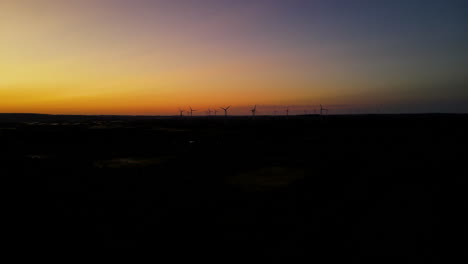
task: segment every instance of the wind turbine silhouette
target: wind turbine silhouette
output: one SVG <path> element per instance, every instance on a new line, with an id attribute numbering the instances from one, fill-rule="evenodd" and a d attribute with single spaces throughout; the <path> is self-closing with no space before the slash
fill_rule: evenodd
<path id="1" fill-rule="evenodd" d="M 218 109 L 217 111 L 216 107 L 213 111 L 215 116 L 217 116 Z"/>
<path id="2" fill-rule="evenodd" d="M 228 114 L 228 110 L 232 107 L 230 106 L 226 107 L 227 108 L 220 107 L 220 109 L 224 110 L 225 114 L 225 116 L 226 118 Z"/>
<path id="3" fill-rule="evenodd" d="M 212 112 L 213 112 L 209 107 L 207 112 L 210 117 Z"/>
<path id="4" fill-rule="evenodd" d="M 289 107 L 287 107 L 286 110 L 286 116 L 289 116 Z"/>
<path id="5" fill-rule="evenodd" d="M 255 117 L 256 115 L 256 113 L 257 109 L 256 111 L 257 106 L 255 105 L 253 109 L 249 110 L 252 112 L 252 116 Z"/>
<path id="6" fill-rule="evenodd" d="M 180 117 L 183 117 L 183 113 L 186 111 L 179 108 Z"/>
<path id="7" fill-rule="evenodd" d="M 198 111 L 193 109 L 192 110 L 191 106 L 189 106 L 190 110 L 190 116 L 192 117 L 193 116 L 193 112 Z"/>
<path id="8" fill-rule="evenodd" d="M 323 108 L 322 104 L 321 106 L 320 104 L 320 115 L 323 115 L 323 111 L 324 113 L 325 111 L 328 116 L 328 109 Z"/>

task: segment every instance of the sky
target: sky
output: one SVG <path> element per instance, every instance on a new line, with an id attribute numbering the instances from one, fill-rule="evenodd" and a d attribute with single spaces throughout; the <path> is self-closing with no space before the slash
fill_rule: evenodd
<path id="1" fill-rule="evenodd" d="M 283 111 L 288 105 L 295 114 L 314 111 L 323 103 L 333 113 L 365 113 L 468 112 L 468 1 L 460 0 L 235 0 L 0 0 L 0 112 L 13 113 L 167 115 L 177 114 L 179 108 L 193 107 L 200 116 L 209 108 L 231 105 L 233 114 L 249 114 L 249 106 L 258 105 L 258 114 L 270 114 L 274 111 Z"/>

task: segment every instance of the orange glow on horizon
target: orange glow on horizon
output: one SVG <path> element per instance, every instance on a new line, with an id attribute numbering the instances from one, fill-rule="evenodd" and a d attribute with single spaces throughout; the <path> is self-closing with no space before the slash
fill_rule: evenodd
<path id="1" fill-rule="evenodd" d="M 436 52 L 426 53 L 426 49 L 415 49 L 414 42 L 426 47 L 427 42 L 420 41 L 392 44 L 398 40 L 394 35 L 388 42 L 386 34 L 375 40 L 372 35 L 350 35 L 351 32 L 359 33 L 362 27 L 347 31 L 347 23 L 336 26 L 308 21 L 309 14 L 304 12 L 302 19 L 284 11 L 278 3 L 247 1 L 242 3 L 220 1 L 191 4 L 174 1 L 111 1 L 78 1 L 31 0 L 27 1 L 0 1 L 2 16 L 0 23 L 0 113 L 174 115 L 179 107 L 186 108 L 190 105 L 198 109 L 205 109 L 226 105 L 236 106 L 232 113 L 250 114 L 244 110 L 236 110 L 252 105 L 302 106 L 307 105 L 347 105 L 351 106 L 427 102 L 437 106 L 442 97 L 450 105 L 466 95 L 465 60 L 437 47 Z"/>

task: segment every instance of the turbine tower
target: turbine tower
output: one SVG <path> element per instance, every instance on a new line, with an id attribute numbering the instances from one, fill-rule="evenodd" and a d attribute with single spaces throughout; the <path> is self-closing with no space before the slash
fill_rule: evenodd
<path id="1" fill-rule="evenodd" d="M 232 107 L 230 106 L 226 107 L 227 108 L 220 107 L 220 109 L 224 110 L 225 114 L 225 116 L 226 118 L 228 114 L 228 110 Z"/>
<path id="2" fill-rule="evenodd" d="M 323 108 L 322 104 L 321 106 L 320 104 L 320 115 L 323 115 L 323 112 L 327 113 L 325 114 L 328 115 L 328 109 Z"/>
<path id="3" fill-rule="evenodd" d="M 256 113 L 257 109 L 256 111 L 257 106 L 255 105 L 253 109 L 249 110 L 252 112 L 252 116 L 255 117 L 256 115 Z"/>
<path id="4" fill-rule="evenodd" d="M 207 112 L 210 117 L 212 112 L 213 112 L 209 107 Z"/>
<path id="5" fill-rule="evenodd" d="M 190 116 L 192 117 L 193 116 L 193 112 L 198 111 L 193 109 L 192 110 L 191 106 L 189 106 L 190 110 Z"/>
<path id="6" fill-rule="evenodd" d="M 183 117 L 183 112 L 184 114 L 185 110 L 179 108 L 180 117 Z"/>

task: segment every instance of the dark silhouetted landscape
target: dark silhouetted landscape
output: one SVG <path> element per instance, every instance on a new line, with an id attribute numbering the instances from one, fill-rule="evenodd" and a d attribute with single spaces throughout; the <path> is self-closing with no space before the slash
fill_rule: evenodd
<path id="1" fill-rule="evenodd" d="M 226 256 L 256 255 L 269 259 L 302 257 L 317 254 L 354 261 L 375 257 L 403 257 L 410 261 L 433 261 L 438 259 L 437 249 L 452 235 L 462 240 L 466 232 L 465 211 L 467 206 L 466 187 L 468 156 L 468 115 L 433 114 L 423 115 L 289 116 L 227 117 L 59 116 L 48 115 L 2 114 L 0 118 L 1 168 L 3 176 L 21 182 L 25 188 L 9 199 L 24 200 L 30 207 L 19 209 L 26 243 L 51 249 L 80 247 L 143 248 L 183 255 L 220 253 Z M 443 219 L 450 219 L 450 226 L 442 225 Z"/>

